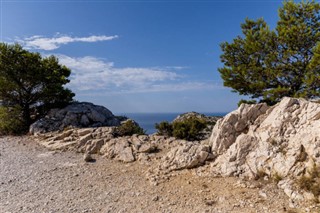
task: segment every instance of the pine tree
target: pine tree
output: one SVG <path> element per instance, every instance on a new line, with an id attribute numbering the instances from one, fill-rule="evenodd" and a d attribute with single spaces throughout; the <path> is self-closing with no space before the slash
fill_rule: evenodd
<path id="1" fill-rule="evenodd" d="M 221 44 L 222 51 L 221 60 L 224 65 L 219 71 L 226 87 L 230 87 L 236 92 L 242 95 L 248 95 L 253 99 L 258 99 L 262 102 L 273 104 L 277 102 L 284 96 L 295 97 L 313 98 L 320 97 L 320 4 L 313 1 L 305 1 L 298 3 L 291 1 L 285 1 L 282 8 L 279 9 L 279 20 L 275 29 L 271 30 L 263 18 L 256 20 L 245 19 L 245 23 L 241 25 L 243 36 L 238 36 L 230 43 L 226 42 Z"/>

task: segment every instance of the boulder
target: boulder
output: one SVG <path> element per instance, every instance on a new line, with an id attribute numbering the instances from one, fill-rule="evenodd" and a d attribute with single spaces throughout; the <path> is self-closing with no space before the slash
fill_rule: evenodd
<path id="1" fill-rule="evenodd" d="M 267 111 L 268 107 L 266 104 L 260 104 L 254 105 L 242 104 L 237 110 L 232 112 L 227 115 L 222 119 L 218 120 L 212 131 L 210 139 L 213 152 L 214 156 L 220 155 L 226 151 L 229 147 L 229 146 L 233 144 L 238 136 L 243 133 L 247 132 L 250 125 L 253 124 L 256 119 Z"/>
<path id="2" fill-rule="evenodd" d="M 272 179 L 281 179 L 290 184 L 281 184 L 282 188 L 288 185 L 284 191 L 290 191 L 291 199 L 302 198 L 291 190 L 296 187 L 299 192 L 298 180 L 306 176 L 310 176 L 309 172 L 320 167 L 320 104 L 301 99 L 289 98 L 283 98 L 281 102 L 271 107 L 264 104 L 249 105 L 243 104 L 235 111 L 230 113 L 222 119 L 218 121 L 212 132 L 209 144 L 211 145 L 212 153 L 215 159 L 211 166 L 211 170 L 214 175 L 231 176 L 241 176 L 258 179 L 262 176 L 267 176 Z"/>
<path id="3" fill-rule="evenodd" d="M 91 103 L 83 102 L 75 102 L 62 109 L 54 109 L 50 110 L 48 114 L 43 118 L 37 121 L 30 126 L 30 133 L 34 134 L 62 130 L 68 127 L 80 128 L 89 127 L 114 126 L 120 126 L 120 120 L 116 117 L 106 108 L 102 106 L 95 105 Z"/>
<path id="4" fill-rule="evenodd" d="M 126 163 L 135 161 L 134 154 L 133 156 L 133 151 L 130 145 L 129 137 L 122 137 L 120 138 L 116 138 L 112 139 L 102 147 L 100 152 L 106 156 L 108 158 L 115 159 Z"/>
<path id="5" fill-rule="evenodd" d="M 189 169 L 193 168 L 198 167 L 204 164 L 205 162 L 210 156 L 211 155 L 209 146 L 201 145 L 200 143 L 184 141 L 182 141 L 181 145 L 173 148 L 162 158 L 160 165 L 160 169 L 168 171 L 180 170 L 185 169 Z"/>

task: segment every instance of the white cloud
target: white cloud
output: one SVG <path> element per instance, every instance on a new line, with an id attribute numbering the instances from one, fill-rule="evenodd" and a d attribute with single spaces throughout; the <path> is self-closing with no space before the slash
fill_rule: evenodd
<path id="1" fill-rule="evenodd" d="M 174 91 L 181 91 L 218 88 L 213 82 L 207 82 L 185 81 L 185 77 L 180 75 L 175 72 L 175 68 L 168 69 L 168 67 L 160 68 L 135 68 L 131 67 L 119 68 L 115 67 L 112 62 L 107 62 L 102 59 L 89 56 L 85 57 L 76 58 L 63 55 L 56 55 L 59 59 L 60 63 L 67 66 L 72 70 L 71 81 L 68 86 L 75 91 L 82 92 L 89 92 L 96 91 L 110 93 L 114 94 L 119 93 L 155 92 Z"/>
<path id="2" fill-rule="evenodd" d="M 87 37 L 74 37 L 68 36 L 58 35 L 52 38 L 45 37 L 37 35 L 28 38 L 20 39 L 15 40 L 20 43 L 24 46 L 29 49 L 53 50 L 58 48 L 62 45 L 74 42 L 95 42 L 112 40 L 118 38 L 118 36 L 117 35 L 111 36 L 104 36 L 106 35 L 99 36 L 95 36 L 95 35 Z"/>

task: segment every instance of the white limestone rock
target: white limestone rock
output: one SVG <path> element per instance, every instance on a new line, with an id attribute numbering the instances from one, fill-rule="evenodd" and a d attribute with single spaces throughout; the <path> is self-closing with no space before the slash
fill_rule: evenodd
<path id="1" fill-rule="evenodd" d="M 210 148 L 207 146 L 194 142 L 182 141 L 181 145 L 173 148 L 165 155 L 161 161 L 160 165 L 162 170 L 171 171 L 185 169 L 189 169 L 193 168 L 198 167 L 204 164 L 210 154 Z"/>
<path id="2" fill-rule="evenodd" d="M 243 176 L 251 178 L 258 178 L 259 174 L 263 173 L 271 178 L 277 176 L 289 180 L 296 180 L 307 173 L 312 167 L 320 165 L 320 104 L 304 100 L 304 99 L 284 98 L 281 102 L 270 108 L 264 104 L 248 105 L 244 104 L 240 106 L 238 110 L 232 112 L 218 122 L 214 128 L 209 142 L 215 159 L 211 166 L 212 173 L 216 175 L 229 176 Z M 286 192 L 293 199 L 301 199 L 301 196 L 296 192 L 289 187 L 284 187 Z M 289 185 L 295 185 L 296 181 L 291 181 Z"/>
<path id="3" fill-rule="evenodd" d="M 101 148 L 100 153 L 107 157 L 108 158 L 115 159 L 124 162 L 131 162 L 135 161 L 135 157 L 134 157 L 132 149 L 130 145 L 129 138 L 130 137 L 122 137 L 120 138 L 116 138 L 112 139 Z"/>

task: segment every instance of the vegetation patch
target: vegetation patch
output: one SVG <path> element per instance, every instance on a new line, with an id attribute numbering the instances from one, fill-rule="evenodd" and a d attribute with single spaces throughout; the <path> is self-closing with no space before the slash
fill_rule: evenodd
<path id="1" fill-rule="evenodd" d="M 241 25 L 242 34 L 233 39 L 232 42 L 225 42 L 221 44 L 222 55 L 220 57 L 224 66 L 218 69 L 224 82 L 224 86 L 229 87 L 241 95 L 248 95 L 253 101 L 265 102 L 270 105 L 276 104 L 284 97 L 291 97 L 312 99 L 320 96 L 319 85 L 320 87 L 320 74 L 319 70 L 320 60 L 320 47 L 319 43 L 320 37 L 320 18 L 319 14 L 320 8 L 320 4 L 316 1 L 304 1 L 298 2 L 291 0 L 283 1 L 283 7 L 278 10 L 279 18 L 276 27 L 269 27 L 265 20 L 261 18 L 254 20 L 247 18 Z"/>
<path id="2" fill-rule="evenodd" d="M 282 179 L 283 181 L 283 177 L 277 172 L 276 171 L 273 175 L 272 173 L 272 180 L 274 180 L 274 182 L 279 183 Z"/>
<path id="3" fill-rule="evenodd" d="M 22 112 L 19 106 L 11 107 L 7 107 L 1 106 L 0 109 L 0 134 L 3 135 L 16 135 L 20 134 L 25 133 L 28 131 L 28 126 L 22 121 L 21 116 Z"/>
<path id="4" fill-rule="evenodd" d="M 50 109 L 63 106 L 73 101 L 74 94 L 64 86 L 71 81 L 67 78 L 71 75 L 71 70 L 59 63 L 58 58 L 54 56 L 42 57 L 39 53 L 31 52 L 24 50 L 22 46 L 18 44 L 10 44 L 0 43 L 0 96 L 1 104 L 4 108 L 1 109 L 1 115 L 0 119 L 1 127 L 1 132 L 6 134 L 15 133 L 24 133 L 35 120 L 45 115 Z"/>
<path id="5" fill-rule="evenodd" d="M 241 104 L 255 104 L 258 102 L 255 100 L 246 100 L 242 99 L 238 102 L 238 106 L 239 108 Z"/>
<path id="6" fill-rule="evenodd" d="M 268 175 L 265 171 L 264 169 L 261 169 L 257 170 L 257 171 L 255 175 L 255 180 L 259 180 L 264 178 L 265 176 L 269 176 Z"/>
<path id="7" fill-rule="evenodd" d="M 131 136 L 135 134 L 140 135 L 145 135 L 145 130 L 138 125 L 137 123 L 132 120 L 128 120 L 124 122 L 120 125 L 120 126 L 116 128 L 115 132 L 115 136 L 121 137 L 122 136 Z"/>
<path id="8" fill-rule="evenodd" d="M 173 136 L 173 128 L 172 124 L 167 121 L 162 121 L 164 122 L 156 123 L 155 126 L 156 130 L 157 128 L 157 133 L 158 135 L 169 136 L 169 137 Z"/>
<path id="9" fill-rule="evenodd" d="M 310 192 L 314 195 L 317 202 L 319 202 L 318 196 L 319 198 L 320 194 L 320 167 L 315 164 L 314 164 L 312 168 L 305 174 L 300 178 L 297 181 L 298 186 L 303 190 Z"/>
<path id="10" fill-rule="evenodd" d="M 171 136 L 175 137 L 179 139 L 183 139 L 191 141 L 195 140 L 199 140 L 201 139 L 203 135 L 203 130 L 210 124 L 203 119 L 193 116 L 183 120 L 177 121 L 175 121 L 172 123 L 165 121 L 155 125 L 158 134 L 161 135 L 167 136 Z"/>

